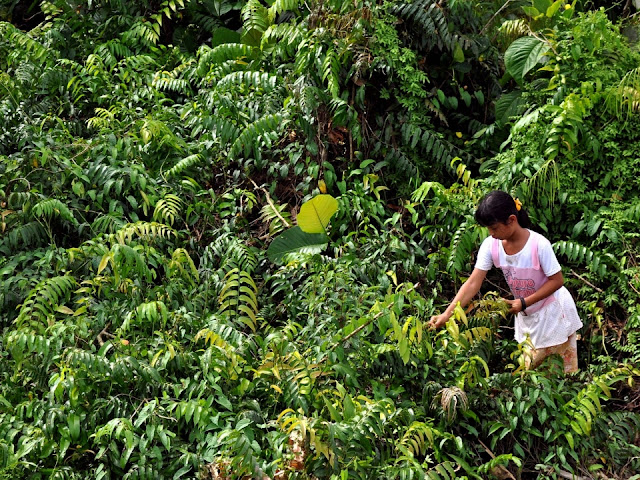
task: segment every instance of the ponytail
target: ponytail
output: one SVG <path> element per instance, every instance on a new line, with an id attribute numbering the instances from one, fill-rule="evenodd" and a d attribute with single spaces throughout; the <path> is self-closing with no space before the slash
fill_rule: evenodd
<path id="1" fill-rule="evenodd" d="M 528 214 L 528 212 L 523 208 L 521 208 L 516 215 L 518 220 L 519 225 L 524 228 L 531 229 L 533 226 Z"/>

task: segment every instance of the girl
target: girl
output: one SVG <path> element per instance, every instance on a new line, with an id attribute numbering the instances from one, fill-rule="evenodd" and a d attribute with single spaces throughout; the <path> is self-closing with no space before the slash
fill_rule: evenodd
<path id="1" fill-rule="evenodd" d="M 521 343 L 529 336 L 533 348 L 526 360 L 526 368 L 535 368 L 550 354 L 560 354 L 564 360 L 564 372 L 576 372 L 578 367 L 577 358 L 576 331 L 583 326 L 572 297 L 563 285 L 564 281 L 560 266 L 548 240 L 540 234 L 529 230 L 530 224 L 528 215 L 518 200 L 501 191 L 493 191 L 482 199 L 475 213 L 476 222 L 488 228 L 490 236 L 484 240 L 479 250 L 475 268 L 444 313 L 431 317 L 429 324 L 430 328 L 437 328 L 447 323 L 459 301 L 464 308 L 478 292 L 489 269 L 494 265 L 502 269 L 513 296 L 513 300 L 504 299 L 510 307 L 508 312 L 516 314 L 515 327 L 515 339 Z"/>

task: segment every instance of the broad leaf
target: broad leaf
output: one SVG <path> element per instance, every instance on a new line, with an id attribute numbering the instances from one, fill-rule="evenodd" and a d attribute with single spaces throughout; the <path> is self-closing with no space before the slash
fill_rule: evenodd
<path id="1" fill-rule="evenodd" d="M 321 194 L 308 201 L 303 204 L 297 217 L 297 223 L 302 231 L 308 233 L 325 233 L 328 225 L 331 218 L 338 208 L 338 201 L 330 195 L 326 194 Z"/>
<path id="2" fill-rule="evenodd" d="M 528 36 L 519 38 L 511 44 L 505 53 L 504 59 L 506 68 L 509 74 L 515 79 L 518 84 L 522 84 L 523 78 L 540 60 L 547 52 L 549 48 L 548 43 L 533 36 Z"/>
<path id="3" fill-rule="evenodd" d="M 218 27 L 214 32 L 211 39 L 211 46 L 213 47 L 224 44 L 236 44 L 240 43 L 241 39 L 241 35 L 237 32 L 233 30 L 223 27 Z"/>
<path id="4" fill-rule="evenodd" d="M 465 58 L 463 50 L 460 44 L 456 42 L 456 44 L 453 55 L 454 60 L 459 63 L 464 62 Z"/>
<path id="5" fill-rule="evenodd" d="M 557 0 L 552 4 L 550 5 L 546 11 L 546 15 L 547 17 L 552 18 L 564 3 L 564 0 Z"/>
<path id="6" fill-rule="evenodd" d="M 541 12 L 546 12 L 548 8 L 552 6 L 552 0 L 533 0 L 532 4 L 534 8 Z"/>
<path id="7" fill-rule="evenodd" d="M 280 235 L 272 241 L 267 251 L 267 256 L 272 262 L 277 263 L 281 261 L 286 254 L 293 253 L 318 253 L 324 249 L 328 243 L 328 237 L 323 233 L 306 233 L 299 227 L 293 227 Z"/>
<path id="8" fill-rule="evenodd" d="M 521 105 L 524 103 L 521 97 L 521 91 L 517 90 L 515 91 L 506 93 L 499 97 L 495 104 L 495 114 L 496 122 L 500 125 L 504 125 L 508 123 L 511 117 L 518 115 Z"/>

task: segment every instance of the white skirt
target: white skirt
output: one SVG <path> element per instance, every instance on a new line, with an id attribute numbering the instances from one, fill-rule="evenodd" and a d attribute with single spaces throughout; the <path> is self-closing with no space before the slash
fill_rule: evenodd
<path id="1" fill-rule="evenodd" d="M 567 341 L 568 337 L 574 333 L 583 326 L 578 314 L 575 303 L 569 291 L 563 286 L 554 293 L 556 300 L 535 313 L 529 315 L 517 314 L 515 321 L 515 339 L 520 343 L 526 340 L 527 335 L 535 348 L 544 348 L 559 345 Z"/>

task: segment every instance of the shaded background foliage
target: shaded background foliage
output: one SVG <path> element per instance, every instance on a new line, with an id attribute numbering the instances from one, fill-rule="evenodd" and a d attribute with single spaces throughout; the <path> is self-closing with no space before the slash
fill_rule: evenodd
<path id="1" fill-rule="evenodd" d="M 241 1 L 74 2 L 0 2 L 0 231 L 0 477 L 25 478 L 553 478 L 568 473 L 626 479 L 639 470 L 637 372 L 639 317 L 637 140 L 638 51 L 624 33 L 635 31 L 627 4 L 544 0 L 500 2 Z M 498 274 L 466 313 L 460 309 L 441 333 L 423 327 L 466 277 L 485 232 L 472 221 L 477 199 L 494 187 L 519 195 L 561 258 L 585 325 L 580 343 L 581 373 L 563 378 L 553 358 L 539 371 L 527 373 L 495 290 L 505 291 Z M 266 253 L 271 240 L 294 224 L 302 203 L 321 192 L 338 197 L 339 208 L 329 227 L 327 247 L 272 263 Z"/>

